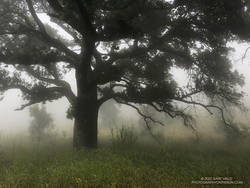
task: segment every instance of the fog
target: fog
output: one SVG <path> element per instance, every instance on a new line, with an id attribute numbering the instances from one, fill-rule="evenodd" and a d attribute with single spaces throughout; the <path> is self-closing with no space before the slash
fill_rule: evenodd
<path id="1" fill-rule="evenodd" d="M 21 111 L 14 111 L 24 103 L 21 97 L 21 92 L 17 90 L 10 90 L 5 93 L 4 98 L 0 103 L 0 133 L 7 135 L 15 135 L 21 133 L 27 134 L 31 119 L 29 112 L 29 107 Z M 100 108 L 99 125 L 99 134 L 106 134 L 110 128 L 119 127 L 125 125 L 134 127 L 137 129 L 145 129 L 145 126 L 140 117 L 136 112 L 136 111 L 127 106 L 114 104 L 111 100 L 111 102 L 107 102 Z M 243 88 L 238 88 L 246 93 L 243 101 L 246 107 L 250 107 L 250 97 L 248 94 L 250 91 L 250 76 L 249 72 L 250 66 L 250 53 L 245 53 L 250 44 L 233 42 L 228 45 L 236 49 L 231 52 L 229 56 L 234 66 L 239 72 L 245 76 L 245 84 Z M 66 112 L 69 106 L 69 104 L 65 98 L 51 102 L 46 102 L 46 108 L 53 118 L 55 126 L 55 130 L 60 134 L 64 132 L 68 133 L 66 134 L 72 137 L 73 121 L 66 118 Z M 194 110 L 194 116 L 197 120 L 196 124 L 197 131 L 202 134 L 203 137 L 209 136 L 210 137 L 219 138 L 223 137 L 220 132 L 216 131 L 216 117 L 211 115 L 204 110 L 199 108 Z M 173 120 L 169 118 L 163 118 L 165 128 L 158 125 L 154 125 L 154 130 L 161 132 L 164 136 L 183 139 L 184 138 L 194 137 L 193 131 L 183 125 L 182 121 L 178 120 Z M 40 19 L 45 23 L 57 30 L 59 35 L 69 40 L 71 39 L 71 36 L 61 29 L 55 24 L 49 21 L 49 17 L 44 14 L 39 14 Z M 173 68 L 172 73 L 179 85 L 183 85 L 187 79 L 186 73 L 182 70 Z M 238 122 L 245 123 L 248 127 L 248 113 L 244 113 L 238 112 L 233 119 Z M 76 92 L 76 86 L 74 78 L 74 72 L 71 72 L 65 76 L 65 80 L 69 82 L 74 92 Z M 241 58 L 245 55 L 244 59 Z M 159 116 L 163 115 L 156 115 Z"/>
<path id="2" fill-rule="evenodd" d="M 15 135 L 21 133 L 27 134 L 27 132 L 31 119 L 29 115 L 29 107 L 21 111 L 14 111 L 24 103 L 21 97 L 21 93 L 17 90 L 10 90 L 5 93 L 3 100 L 0 103 L 0 133 L 6 135 Z M 132 126 L 138 129 L 138 128 L 145 129 L 145 126 L 140 123 L 140 118 L 136 111 L 126 106 L 122 105 L 113 104 L 113 102 L 106 102 L 100 110 L 99 125 L 99 134 L 106 134 L 111 128 L 118 127 L 125 125 Z M 244 44 L 233 43 L 228 44 L 236 50 L 232 51 L 229 56 L 233 63 L 235 69 L 245 76 L 245 84 L 243 88 L 238 88 L 246 93 L 243 101 L 246 107 L 250 107 L 250 97 L 248 94 L 250 90 L 250 76 L 249 72 L 250 66 L 250 52 L 246 54 L 245 58 L 243 60 L 242 58 L 250 44 Z M 66 132 L 68 136 L 72 136 L 73 121 L 66 118 L 66 112 L 69 106 L 69 104 L 65 98 L 52 102 L 46 102 L 47 111 L 53 116 L 56 131 L 61 134 Z M 204 137 L 207 136 L 220 139 L 224 135 L 217 131 L 216 117 L 209 114 L 205 111 L 200 109 L 194 109 L 194 115 L 198 121 L 196 123 L 198 132 Z M 164 120 L 165 127 L 154 125 L 158 131 L 162 132 L 166 137 L 181 138 L 189 138 L 195 135 L 192 130 L 184 126 L 180 120 L 172 120 L 166 117 Z M 248 127 L 248 112 L 244 113 L 239 112 L 234 114 L 233 119 L 238 122 L 243 123 Z M 173 69 L 172 73 L 180 85 L 184 83 L 186 79 L 185 71 Z M 74 72 L 70 72 L 65 78 L 71 85 L 74 92 L 76 91 L 74 76 Z"/>

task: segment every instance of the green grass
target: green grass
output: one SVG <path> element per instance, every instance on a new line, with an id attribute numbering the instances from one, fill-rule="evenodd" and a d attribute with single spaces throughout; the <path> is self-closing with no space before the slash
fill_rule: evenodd
<path id="1" fill-rule="evenodd" d="M 24 145 L 21 143 L 10 144 L 7 146 L 2 146 L 0 157 L 0 187 L 32 187 L 108 187 L 118 188 L 123 187 L 141 187 L 155 188 L 159 187 L 168 188 L 203 187 L 250 187 L 250 150 L 247 148 L 221 146 L 209 143 L 180 143 L 174 142 L 159 146 L 152 144 L 145 144 L 140 143 L 127 145 L 106 143 L 101 145 L 97 150 L 91 150 L 73 151 L 69 140 L 64 140 L 49 144 L 39 145 Z M 235 179 L 244 181 L 244 185 L 193 185 L 191 181 L 199 180 L 203 177 L 232 177 Z"/>

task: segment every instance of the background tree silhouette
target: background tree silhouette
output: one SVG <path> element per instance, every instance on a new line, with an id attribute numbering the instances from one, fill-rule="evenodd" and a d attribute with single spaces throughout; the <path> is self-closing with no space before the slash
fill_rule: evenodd
<path id="1" fill-rule="evenodd" d="M 54 127 L 53 120 L 51 116 L 46 110 L 45 106 L 43 104 L 40 108 L 39 105 L 35 105 L 35 106 L 30 107 L 30 117 L 32 117 L 32 121 L 31 121 L 29 129 L 31 138 L 35 141 L 39 143 L 43 140 L 44 140 L 49 136 L 50 136 L 51 131 Z"/>
<path id="2" fill-rule="evenodd" d="M 0 92 L 15 88 L 22 90 L 24 98 L 27 102 L 20 109 L 39 102 L 55 100 L 65 96 L 71 105 L 69 112 L 75 121 L 74 132 L 74 146 L 93 148 L 97 146 L 97 123 L 99 107 L 105 102 L 112 99 L 119 103 L 127 105 L 133 108 L 148 121 L 154 121 L 151 117 L 144 116 L 138 105 L 145 104 L 151 106 L 160 112 L 166 113 L 173 118 L 178 117 L 183 118 L 185 125 L 191 125 L 190 117 L 181 106 L 176 104 L 182 103 L 204 107 L 209 113 L 214 107 L 224 116 L 223 108 L 218 105 L 212 105 L 202 101 L 194 100 L 193 96 L 202 95 L 222 101 L 226 101 L 239 106 L 242 93 L 236 90 L 236 86 L 243 85 L 243 78 L 238 72 L 233 70 L 227 55 L 230 49 L 227 45 L 228 41 L 237 40 L 245 41 L 249 39 L 249 10 L 247 1 L 243 0 L 230 1 L 226 0 L 171 0 L 108 0 L 104 1 L 92 0 L 6 0 L 0 2 Z M 189 76 L 185 87 L 179 86 L 172 75 L 173 68 L 179 68 L 186 71 Z M 63 79 L 66 72 L 74 69 L 77 86 L 77 94 L 73 93 L 69 84 Z M 56 28 L 43 22 L 40 18 L 44 15 L 48 16 L 51 21 L 70 35 L 70 39 L 66 40 L 56 32 Z M 230 125 L 224 117 L 223 119 L 226 125 Z"/>

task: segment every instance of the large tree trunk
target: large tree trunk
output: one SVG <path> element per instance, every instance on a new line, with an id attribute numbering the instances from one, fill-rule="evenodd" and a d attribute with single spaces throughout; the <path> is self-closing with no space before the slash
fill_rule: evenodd
<path id="1" fill-rule="evenodd" d="M 96 148 L 97 146 L 97 136 L 98 110 L 99 110 L 97 100 L 97 90 L 95 85 L 94 87 L 90 89 L 84 93 L 79 94 L 75 110 L 75 120 L 73 138 L 73 143 L 74 147 L 78 149 L 83 148 Z"/>
<path id="2" fill-rule="evenodd" d="M 91 66 L 92 57 L 95 49 L 95 41 L 94 34 L 95 32 L 92 27 L 90 20 L 86 20 L 87 24 L 85 29 L 87 29 L 85 35 L 86 33 L 86 39 L 82 45 L 82 60 L 80 64 L 76 69 L 77 94 L 77 97 L 75 107 L 75 120 L 73 142 L 75 148 L 97 148 L 97 133 L 98 113 L 99 109 L 97 93 L 97 84 L 93 76 L 93 72 Z"/>

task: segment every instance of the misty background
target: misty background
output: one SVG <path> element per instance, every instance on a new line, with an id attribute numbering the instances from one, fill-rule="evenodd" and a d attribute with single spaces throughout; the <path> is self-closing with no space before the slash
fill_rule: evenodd
<path id="1" fill-rule="evenodd" d="M 29 107 L 21 111 L 14 111 L 24 103 L 21 98 L 21 92 L 15 89 L 13 89 L 5 93 L 2 101 L 0 101 L 0 135 L 13 136 L 20 134 L 28 134 L 28 129 L 30 125 L 31 119 L 29 112 Z M 141 117 L 132 108 L 122 105 L 118 105 L 111 101 L 107 101 L 102 107 L 100 111 L 99 123 L 99 134 L 106 134 L 112 128 L 124 126 L 131 126 L 137 129 L 145 129 Z M 240 74 L 243 74 L 245 78 L 245 83 L 244 87 L 238 89 L 245 92 L 245 96 L 243 102 L 248 109 L 250 109 L 250 96 L 247 94 L 250 93 L 250 54 L 247 50 L 250 46 L 250 44 L 242 43 L 235 43 L 236 42 L 228 44 L 236 50 L 232 50 L 229 56 L 234 65 L 234 69 L 238 70 Z M 53 118 L 55 126 L 55 131 L 60 135 L 65 134 L 71 137 L 73 128 L 73 120 L 67 119 L 66 114 L 69 104 L 65 98 L 52 102 L 47 102 L 45 105 L 48 112 Z M 196 110 L 194 108 L 195 116 L 197 120 L 197 130 L 205 137 L 207 136 L 217 138 L 224 137 L 218 129 L 218 118 L 200 109 Z M 191 137 L 194 136 L 192 130 L 184 126 L 180 120 L 173 120 L 169 118 L 163 118 L 166 125 L 163 129 L 160 125 L 155 125 L 167 136 L 173 136 L 177 138 Z M 249 127 L 249 112 L 245 112 L 243 113 L 238 111 L 233 114 L 233 119 L 238 123 L 244 123 L 244 126 Z M 186 73 L 179 69 L 174 69 L 173 74 L 179 84 L 183 84 L 186 79 Z M 69 72 L 64 79 L 70 83 L 74 92 L 76 91 L 74 76 L 74 72 Z M 165 115 L 157 115 L 159 116 L 163 117 Z M 245 59 L 242 59 L 243 55 Z"/>

